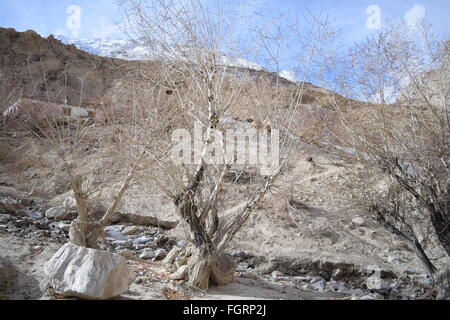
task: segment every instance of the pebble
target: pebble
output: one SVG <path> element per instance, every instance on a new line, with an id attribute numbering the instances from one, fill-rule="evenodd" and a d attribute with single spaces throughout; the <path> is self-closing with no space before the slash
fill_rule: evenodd
<path id="1" fill-rule="evenodd" d="M 145 260 L 154 258 L 155 256 L 155 252 L 152 250 L 146 250 L 138 257 L 141 259 L 145 259 Z"/>
<path id="2" fill-rule="evenodd" d="M 152 238 L 147 236 L 144 236 L 140 237 L 134 240 L 133 242 L 135 245 L 140 244 L 146 244 L 152 240 Z"/>
<path id="3" fill-rule="evenodd" d="M 167 255 L 167 251 L 164 249 L 159 249 L 155 251 L 155 257 L 153 257 L 157 260 L 161 260 L 164 259 Z"/>
<path id="4" fill-rule="evenodd" d="M 122 231 L 122 233 L 125 235 L 131 235 L 135 234 L 138 230 L 139 229 L 135 226 L 129 226 L 125 227 Z"/>

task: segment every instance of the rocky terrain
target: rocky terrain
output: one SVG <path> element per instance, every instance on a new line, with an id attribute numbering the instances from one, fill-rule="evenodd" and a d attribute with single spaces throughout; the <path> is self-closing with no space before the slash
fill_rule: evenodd
<path id="1" fill-rule="evenodd" d="M 234 240 L 226 253 L 237 266 L 232 282 L 228 285 L 211 287 L 207 292 L 195 291 L 166 271 L 165 265 L 168 253 L 177 246 L 181 256 L 189 250 L 185 226 L 180 222 L 171 200 L 155 187 L 138 180 L 128 191 L 112 225 L 105 228 L 101 247 L 123 256 L 136 275 L 129 290 L 117 299 L 366 299 L 434 299 L 436 294 L 427 275 L 412 251 L 399 238 L 388 232 L 355 203 L 354 186 L 368 177 L 360 166 L 348 162 L 337 154 L 333 155 L 312 144 L 303 146 L 302 152 L 294 155 L 296 160 L 278 181 Z M 36 147 L 28 135 L 1 134 L 0 171 L 0 299 L 67 299 L 53 292 L 43 271 L 45 263 L 67 242 L 70 225 L 76 217 L 74 200 L 70 191 L 54 175 L 50 157 L 48 153 Z M 124 71 L 131 62 L 91 55 L 51 37 L 44 39 L 33 32 L 18 33 L 10 29 L 0 29 L 0 75 L 12 86 L 19 96 L 45 100 L 49 92 L 54 102 L 66 101 L 72 105 L 86 104 L 102 98 L 106 91 L 124 89 L 122 81 L 128 74 Z M 107 169 L 110 160 L 101 158 L 108 146 L 101 138 L 88 147 L 93 151 L 80 161 L 80 166 L 87 170 L 100 162 Z M 229 209 L 224 215 L 231 214 L 243 206 L 233 194 L 245 194 L 253 185 L 252 179 L 244 179 L 222 203 Z M 324 110 L 321 100 L 323 89 L 309 85 L 303 107 L 307 110 Z M 435 265 L 442 268 L 449 265 L 449 258 L 431 238 L 426 248 Z M 103 129 L 93 126 L 92 131 L 100 137 Z M 80 103 L 80 88 L 84 94 Z M 42 78 L 43 64 L 46 75 Z"/>

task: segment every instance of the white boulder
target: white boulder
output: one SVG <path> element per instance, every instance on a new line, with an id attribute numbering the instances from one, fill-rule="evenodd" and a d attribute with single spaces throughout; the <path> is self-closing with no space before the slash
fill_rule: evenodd
<path id="1" fill-rule="evenodd" d="M 72 296 L 84 299 L 104 300 L 119 296 L 128 290 L 129 285 L 134 281 L 135 275 L 126 264 L 126 260 L 123 256 L 104 251 L 80 247 L 70 243 L 67 243 L 47 262 L 44 268 L 44 272 L 48 277 L 51 285 L 56 292 L 65 296 Z"/>

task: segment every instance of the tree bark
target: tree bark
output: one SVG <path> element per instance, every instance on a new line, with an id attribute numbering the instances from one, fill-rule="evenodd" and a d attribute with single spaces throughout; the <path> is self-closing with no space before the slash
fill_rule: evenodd
<path id="1" fill-rule="evenodd" d="M 414 241 L 409 242 L 412 244 L 414 251 L 416 255 L 419 259 L 424 267 L 426 268 L 427 272 L 430 276 L 432 276 L 438 271 L 437 269 L 429 259 L 419 242 L 417 241 L 418 240 Z"/>

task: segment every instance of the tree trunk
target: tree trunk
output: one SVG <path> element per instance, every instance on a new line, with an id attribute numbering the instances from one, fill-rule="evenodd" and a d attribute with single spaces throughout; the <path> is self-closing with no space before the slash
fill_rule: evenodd
<path id="1" fill-rule="evenodd" d="M 449 216 L 450 218 L 450 213 L 446 212 L 440 212 L 434 209 L 431 213 L 431 220 L 439 241 L 449 257 L 450 257 L 450 221 Z"/>
<path id="2" fill-rule="evenodd" d="M 212 257 L 207 248 L 196 248 L 193 253 L 189 260 L 188 267 L 188 283 L 192 286 L 202 290 L 208 290 L 211 270 Z"/>
<path id="3" fill-rule="evenodd" d="M 437 269 L 429 259 L 419 242 L 417 240 L 415 241 L 411 241 L 414 251 L 416 255 L 426 269 L 428 274 L 432 276 L 438 271 Z"/>

